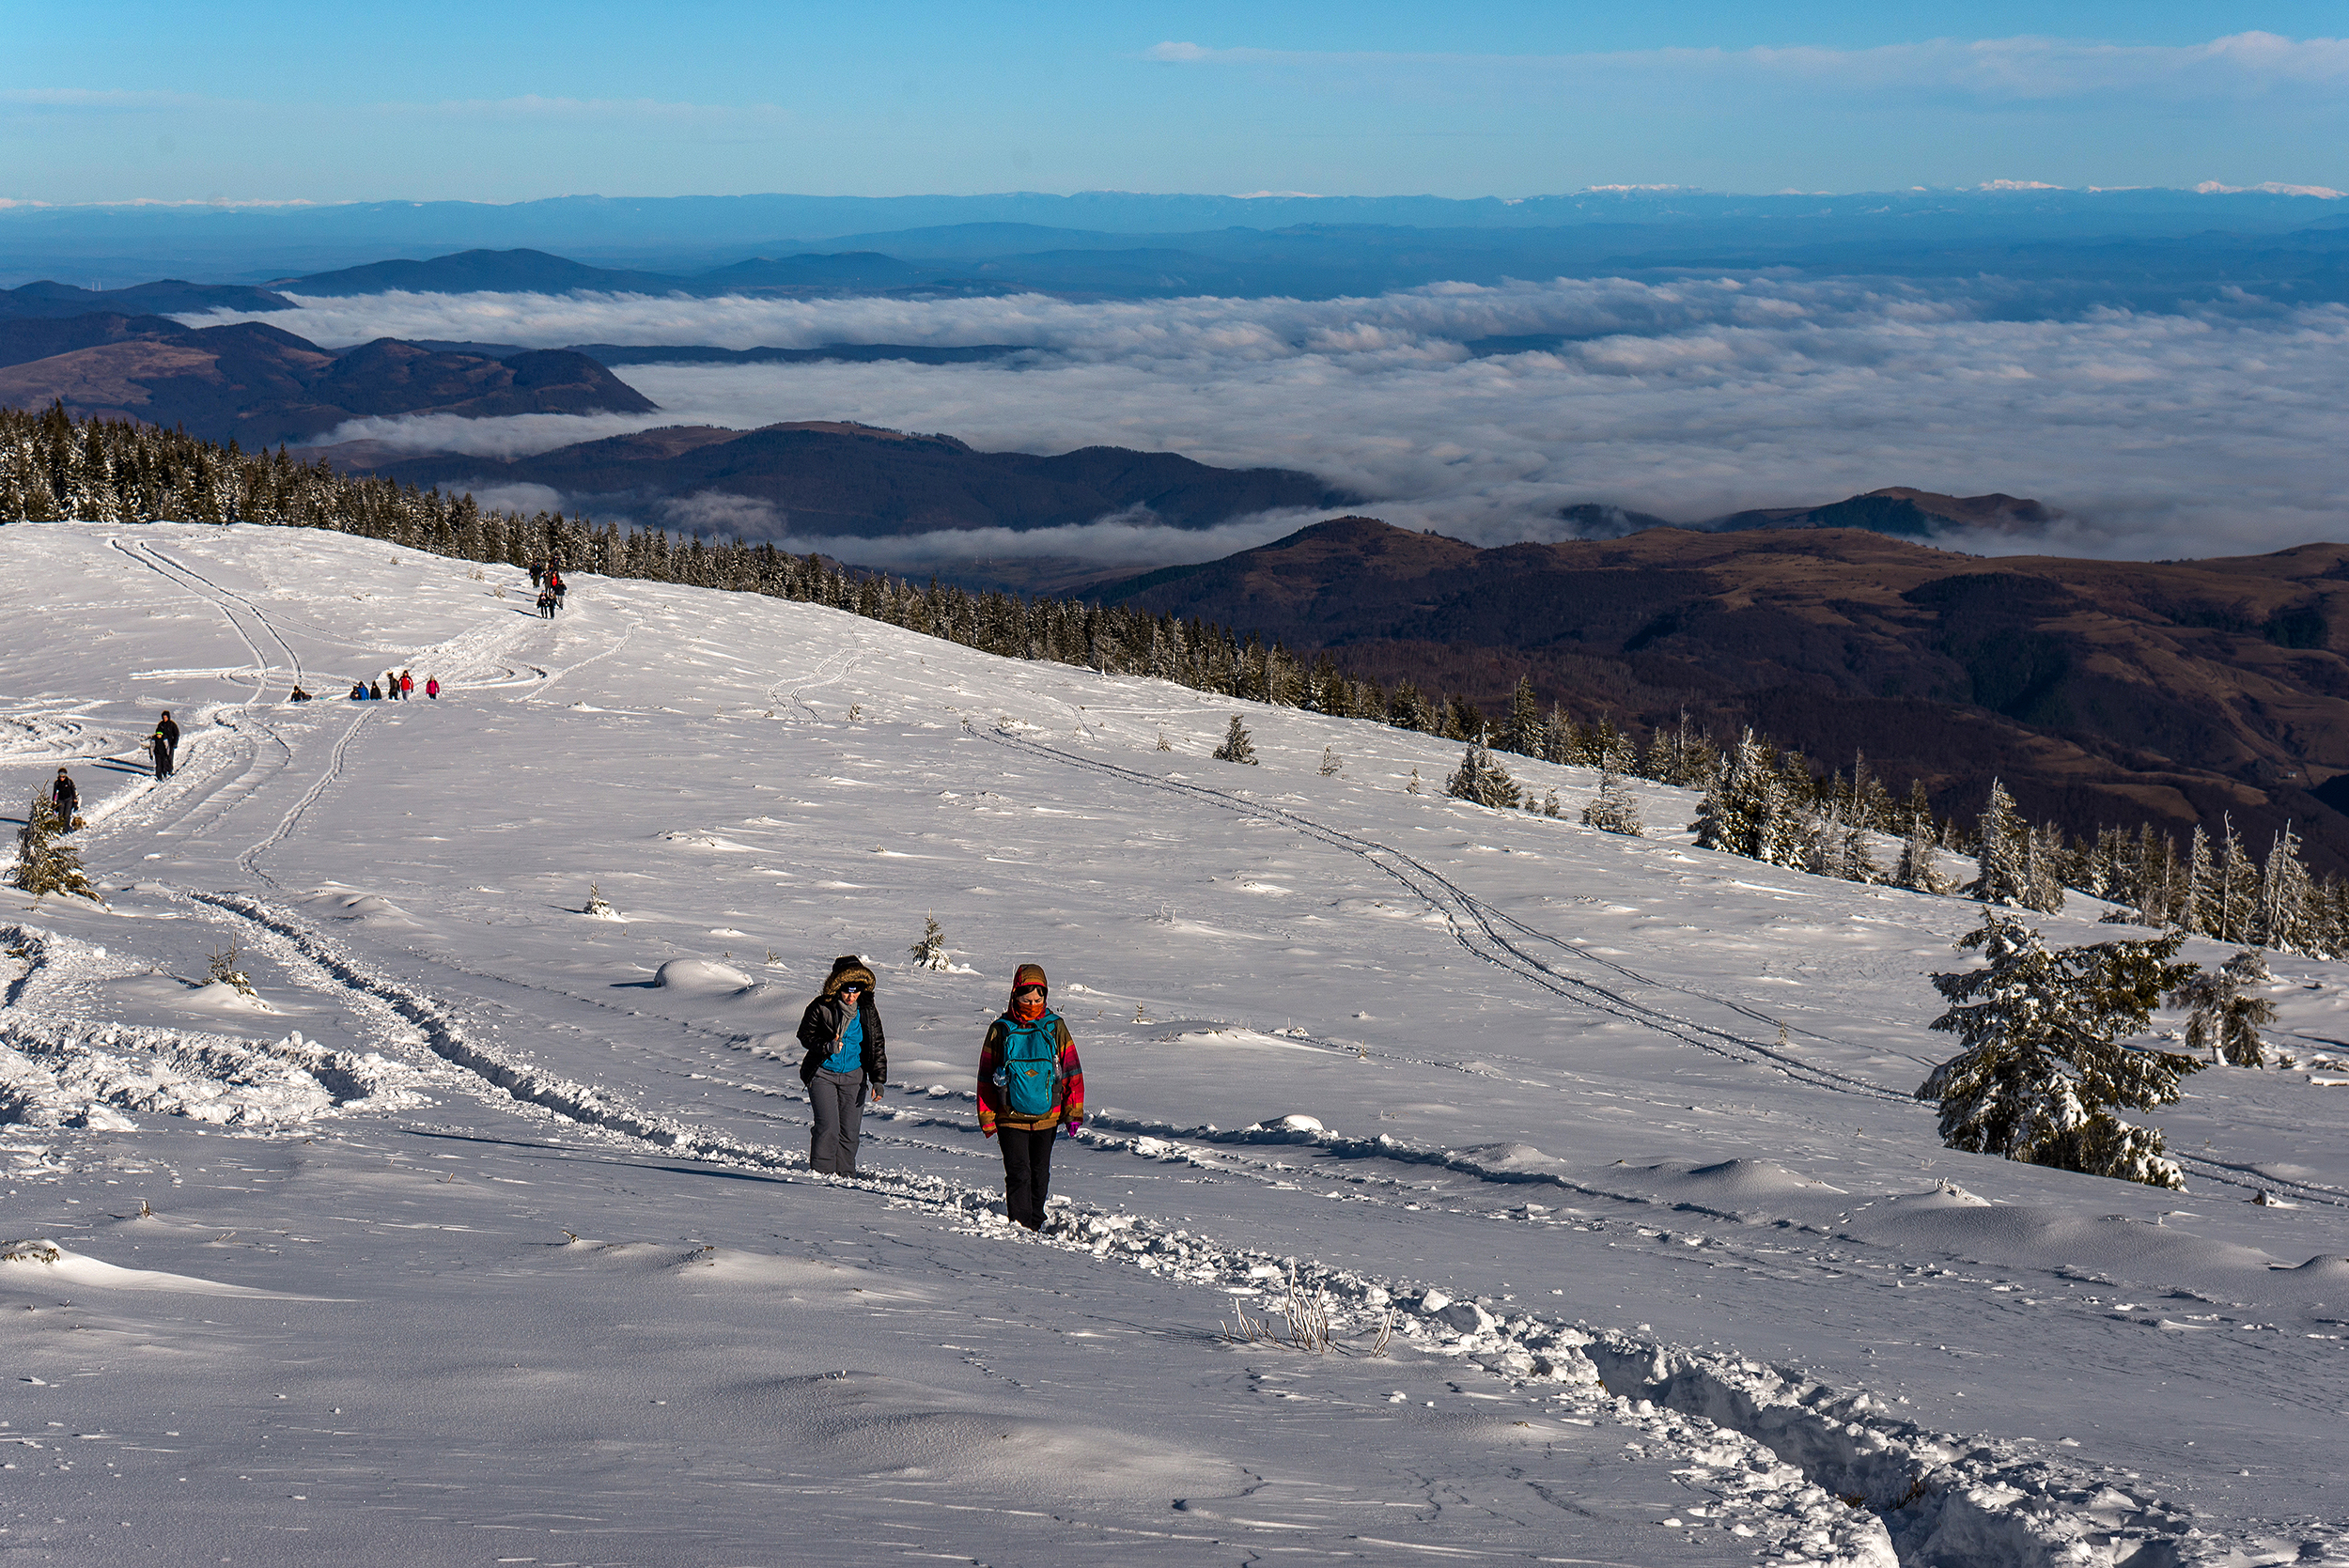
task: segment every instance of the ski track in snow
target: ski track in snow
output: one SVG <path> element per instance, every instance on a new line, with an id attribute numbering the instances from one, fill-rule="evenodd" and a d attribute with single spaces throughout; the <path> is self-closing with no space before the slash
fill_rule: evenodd
<path id="1" fill-rule="evenodd" d="M 1794 1370 L 1454 1294 L 1398 1277 L 1216 1240 L 1161 1219 L 1056 1198 L 1051 1226 L 1035 1238 L 1003 1224 L 996 1187 L 911 1169 L 847 1178 L 810 1175 L 804 1155 L 743 1138 L 590 1079 L 538 1068 L 422 985 L 397 977 L 283 901 L 289 890 L 263 862 L 294 842 L 353 769 L 355 742 L 386 709 L 369 706 L 339 728 L 319 772 L 233 863 L 279 895 L 140 882 L 159 905 L 266 956 L 311 1005 L 360 1019 L 371 1052 L 105 1021 L 101 986 L 122 983 L 123 962 L 29 920 L 0 933 L 23 970 L 8 982 L 0 1037 L 24 1125 L 70 1126 L 83 1104 L 89 1126 L 120 1137 L 141 1112 L 238 1126 L 308 1126 L 320 1116 L 381 1115 L 419 1084 L 559 1129 L 592 1148 L 630 1149 L 871 1197 L 999 1246 L 1084 1253 L 1245 1301 L 1284 1268 L 1330 1311 L 1346 1354 L 1358 1357 L 1389 1311 L 1405 1343 L 1470 1362 L 1519 1389 L 1550 1387 L 1572 1421 L 1606 1421 L 1672 1456 L 1711 1500 L 1710 1524 L 1786 1562 L 2077 1565 L 2319 1560 L 2340 1549 L 2341 1532 L 2307 1519 L 2245 1533 L 2198 1534 L 2196 1517 L 2155 1485 L 2056 1459 L 2035 1445 L 1935 1434 L 1864 1391 L 1830 1387 Z M 1850 1055 L 1867 1050 L 1712 989 L 1658 976 L 1509 913 L 1417 855 L 1299 810 L 1082 754 L 964 718 L 962 732 L 1056 768 L 1273 826 L 1375 868 L 1440 917 L 1453 943 L 1517 985 L 1801 1088 L 1859 1103 L 1914 1106 L 1902 1091 L 1687 1015 L 1689 1002 Z M 1299 1190 L 1299 1155 L 1395 1170 L 1362 1178 L 1361 1202 L 1399 1208 L 1423 1168 L 1492 1184 L 1739 1219 L 1739 1212 L 1594 1180 L 1548 1158 L 1268 1123 L 1225 1130 L 1097 1109 L 1081 1147 L 1139 1163 L 1187 1162 L 1272 1193 Z M 111 550 L 218 611 L 250 655 L 252 691 L 242 702 L 199 710 L 241 744 L 235 757 L 204 744 L 194 772 L 92 803 L 90 846 L 124 845 L 166 828 L 193 837 L 277 787 L 326 726 L 323 708 L 280 726 L 255 712 L 278 664 L 298 680 L 302 660 L 269 611 L 146 539 Z M 464 629 L 401 663 L 434 663 L 449 690 L 543 706 L 554 681 L 621 654 L 655 622 L 629 606 L 630 584 L 596 583 L 566 621 Z M 867 1122 L 867 1146 L 952 1164 L 992 1156 L 972 1146 L 967 1091 L 913 1098 L 905 1080 L 898 1103 Z M 871 643 L 897 638 L 983 674 L 1006 662 L 858 622 L 859 640 L 763 687 L 770 708 L 786 686 L 808 724 L 826 723 L 802 692 L 845 682 Z M 2327 1206 L 2343 1203 L 2341 1188 L 2180 1151 L 2196 1174 Z M 663 1015 L 409 948 L 405 961 L 639 1019 Z M 687 1001 L 665 1025 L 719 1051 L 764 1048 Z M 1369 1047 L 1284 1029 L 1297 1046 L 1327 1061 L 1372 1060 Z M 1100 707 L 1071 722 L 1092 744 L 1110 745 L 1100 716 L 1173 710 Z M 1459 1064 L 1379 1046 L 1379 1062 L 1451 1071 Z M 565 635 L 605 644 L 568 665 L 551 657 Z M 45 762 L 75 730 L 57 728 L 26 748 Z M 754 1096 L 777 1094 L 760 1081 L 691 1075 Z M 252 534 L 193 531 L 232 554 Z M 1484 1060 L 1532 1067 L 1535 1059 L 1480 1048 Z M 1426 1541 L 1409 1551 L 1467 1551 Z"/>

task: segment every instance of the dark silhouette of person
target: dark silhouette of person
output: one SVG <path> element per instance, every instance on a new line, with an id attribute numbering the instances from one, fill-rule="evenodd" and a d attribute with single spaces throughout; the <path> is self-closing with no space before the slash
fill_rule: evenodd
<path id="1" fill-rule="evenodd" d="M 173 720 L 169 710 L 163 710 L 150 739 L 150 747 L 154 767 L 154 776 L 159 781 L 171 777 L 175 769 L 177 747 L 180 738 L 179 728 Z"/>

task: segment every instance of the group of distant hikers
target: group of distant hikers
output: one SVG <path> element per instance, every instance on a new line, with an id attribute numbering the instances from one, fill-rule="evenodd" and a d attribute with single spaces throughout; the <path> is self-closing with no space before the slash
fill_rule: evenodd
<path id="1" fill-rule="evenodd" d="M 417 688 L 412 673 L 404 670 L 397 672 L 388 672 L 381 681 L 356 681 L 348 696 L 350 701 L 411 700 Z M 442 689 L 437 677 L 428 677 L 422 688 L 428 700 L 437 700 Z M 298 702 L 309 700 L 309 695 L 297 686 L 290 700 Z"/>
<path id="2" fill-rule="evenodd" d="M 1005 1171 L 1005 1209 L 1010 1219 L 1033 1231 L 1044 1225 L 1053 1140 L 1075 1135 L 1084 1117 L 1083 1073 L 1066 1024 L 1049 1005 L 1049 983 L 1041 966 L 1023 962 L 1015 971 L 1007 1007 L 988 1027 L 980 1048 L 976 1083 L 979 1130 L 999 1142 Z M 881 1100 L 887 1076 L 884 1032 L 875 998 L 875 975 L 860 958 L 850 954 L 835 959 L 821 992 L 806 1008 L 797 1033 L 805 1054 L 799 1069 L 814 1110 L 809 1159 L 813 1172 L 855 1176 L 860 1121 L 865 1100 Z"/>
<path id="3" fill-rule="evenodd" d="M 540 616 L 552 619 L 562 605 L 568 588 L 558 569 L 547 563 L 534 560 L 529 568 L 534 587 L 537 589 L 537 608 Z"/>

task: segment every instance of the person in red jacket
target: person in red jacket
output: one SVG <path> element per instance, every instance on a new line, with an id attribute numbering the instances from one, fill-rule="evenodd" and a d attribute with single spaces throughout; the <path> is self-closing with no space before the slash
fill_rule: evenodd
<path id="1" fill-rule="evenodd" d="M 1004 1160 L 1006 1215 L 1031 1231 L 1042 1229 L 1049 1191 L 1050 1161 L 1055 1136 L 1073 1137 L 1084 1115 L 1083 1079 L 1079 1057 L 1065 1021 L 1048 1007 L 1049 984 L 1042 967 L 1030 963 L 1017 967 L 1008 1009 L 990 1024 L 982 1045 L 977 1076 L 978 1120 L 983 1135 L 997 1138 Z"/>
<path id="2" fill-rule="evenodd" d="M 425 687 L 428 700 L 437 700 L 441 688 L 436 677 L 428 677 Z"/>

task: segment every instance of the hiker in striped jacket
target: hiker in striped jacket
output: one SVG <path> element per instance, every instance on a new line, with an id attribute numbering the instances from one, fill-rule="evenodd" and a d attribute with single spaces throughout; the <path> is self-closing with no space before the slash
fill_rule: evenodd
<path id="1" fill-rule="evenodd" d="M 1007 1010 L 990 1024 L 982 1047 L 977 1077 L 978 1119 L 982 1134 L 998 1140 L 1004 1159 L 1006 1212 L 1011 1219 L 1034 1231 L 1042 1228 L 1049 1188 L 1050 1163 L 1054 1137 L 1074 1135 L 1085 1113 L 1081 1063 L 1066 1023 L 1049 1007 L 1049 985 L 1042 967 L 1029 962 L 1017 968 Z"/>

